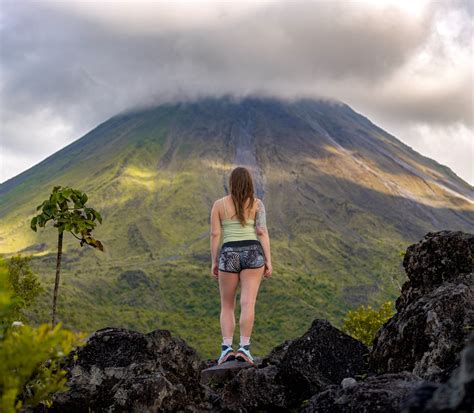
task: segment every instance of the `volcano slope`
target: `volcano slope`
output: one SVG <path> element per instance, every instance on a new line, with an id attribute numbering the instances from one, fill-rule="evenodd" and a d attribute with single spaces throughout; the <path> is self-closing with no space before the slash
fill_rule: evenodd
<path id="1" fill-rule="evenodd" d="M 213 202 L 227 193 L 229 172 L 236 166 L 247 166 L 253 173 L 257 195 L 265 202 L 275 275 L 262 283 L 258 298 L 252 343 L 255 352 L 266 352 L 283 339 L 300 335 L 313 318 L 325 318 L 338 327 L 345 312 L 360 304 L 376 305 L 399 295 L 399 287 L 405 280 L 399 257 L 407 247 L 430 231 L 446 230 L 474 232 L 474 188 L 444 166 L 420 154 L 340 101 L 302 99 L 289 101 L 251 96 L 240 100 L 227 96 L 148 107 L 118 114 L 33 167 L 0 185 L 0 253 L 7 257 L 19 253 L 34 256 L 31 264 L 47 289 L 28 313 L 36 322 L 49 320 L 56 255 L 57 234 L 52 226 L 35 234 L 28 226 L 37 206 L 48 197 L 54 185 L 72 186 L 88 193 L 88 204 L 101 212 L 104 221 L 93 232 L 105 245 L 105 253 L 81 246 L 73 236 L 65 234 L 58 315 L 65 326 L 91 331 L 109 325 L 145 331 L 160 327 L 182 336 L 205 357 L 211 357 L 220 333 L 219 320 L 220 305 L 218 283 L 210 276 L 209 217 Z"/>

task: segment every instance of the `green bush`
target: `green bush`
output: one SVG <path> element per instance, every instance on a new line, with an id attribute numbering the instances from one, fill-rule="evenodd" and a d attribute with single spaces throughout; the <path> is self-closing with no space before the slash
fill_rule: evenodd
<path id="1" fill-rule="evenodd" d="M 10 277 L 5 261 L 0 258 L 0 315 L 3 320 L 0 331 L 0 411 L 4 413 L 14 412 L 27 405 L 33 406 L 41 402 L 47 406 L 51 405 L 51 395 L 56 392 L 68 390 L 65 377 L 66 371 L 60 368 L 60 363 L 75 347 L 84 343 L 85 333 L 76 333 L 61 328 L 62 324 L 58 323 L 53 329 L 49 324 L 42 324 L 36 328 L 20 323 L 14 326 L 11 321 L 15 313 L 25 300 L 16 294 L 15 289 L 10 282 Z"/>
<path id="2" fill-rule="evenodd" d="M 37 276 L 32 271 L 29 265 L 29 261 L 33 258 L 31 256 L 23 257 L 19 255 L 11 257 L 8 264 L 9 282 L 16 297 L 18 297 L 16 304 L 10 314 L 12 319 L 17 320 L 26 321 L 26 318 L 22 312 L 23 309 L 31 305 L 37 296 L 44 290 Z"/>
<path id="3" fill-rule="evenodd" d="M 342 330 L 354 338 L 362 342 L 368 346 L 372 346 L 373 341 L 377 332 L 383 324 L 395 314 L 395 311 L 392 300 L 382 304 L 378 310 L 373 309 L 370 305 L 366 307 L 362 305 L 355 310 L 349 310 L 344 319 Z"/>

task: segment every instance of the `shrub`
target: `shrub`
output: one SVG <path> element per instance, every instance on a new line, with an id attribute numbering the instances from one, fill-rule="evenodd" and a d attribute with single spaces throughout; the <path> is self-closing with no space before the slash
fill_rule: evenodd
<path id="1" fill-rule="evenodd" d="M 12 316 L 24 300 L 15 294 L 15 290 L 9 281 L 9 275 L 5 261 L 0 258 L 0 315 L 3 321 L 0 326 L 0 411 L 6 413 L 14 412 L 27 405 L 35 405 L 42 401 L 48 407 L 51 403 L 51 395 L 55 392 L 68 390 L 65 377 L 66 371 L 60 368 L 60 364 L 65 355 L 69 354 L 75 346 L 82 345 L 85 333 L 76 333 L 61 328 L 62 324 L 58 323 L 53 329 L 49 324 L 42 324 L 36 328 L 16 322 L 13 324 L 4 320 L 12 321 Z"/>
<path id="2" fill-rule="evenodd" d="M 44 290 L 37 276 L 32 271 L 29 265 L 29 261 L 33 258 L 30 256 L 22 257 L 21 254 L 16 256 L 11 257 L 8 264 L 9 282 L 15 295 L 18 299 L 14 309 L 11 313 L 11 317 L 16 320 L 26 321 L 26 318 L 22 312 L 23 309 L 31 305 L 39 294 Z"/>
<path id="3" fill-rule="evenodd" d="M 377 332 L 384 323 L 394 315 L 395 311 L 394 306 L 392 301 L 388 301 L 381 305 L 378 310 L 373 309 L 370 305 L 366 307 L 362 305 L 355 310 L 349 310 L 343 322 L 342 330 L 354 338 L 362 342 L 368 346 L 372 346 L 373 341 Z"/>

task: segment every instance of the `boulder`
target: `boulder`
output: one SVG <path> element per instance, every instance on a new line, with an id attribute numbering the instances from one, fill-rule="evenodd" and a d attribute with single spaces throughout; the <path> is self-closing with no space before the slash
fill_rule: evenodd
<path id="1" fill-rule="evenodd" d="M 239 373 L 241 369 L 253 368 L 249 363 L 248 363 L 237 360 L 233 360 L 231 361 L 227 361 L 220 365 L 215 364 L 201 371 L 201 378 L 200 380 L 202 384 L 209 385 L 215 387 L 219 387 L 219 384 L 229 381 Z M 256 364 L 260 360 L 256 357 L 254 361 Z"/>
<path id="2" fill-rule="evenodd" d="M 461 359 L 460 366 L 453 373 L 446 383 L 439 383 L 427 381 L 413 391 L 404 401 L 401 406 L 401 413 L 472 413 L 474 410 L 474 333 L 473 331 L 466 346 L 461 353 Z"/>
<path id="3" fill-rule="evenodd" d="M 57 412 L 108 411 L 153 412 L 160 412 L 181 410 L 188 412 L 201 411 L 211 407 L 205 400 L 206 392 L 199 382 L 201 361 L 196 351 L 179 338 L 173 337 L 168 330 L 158 330 L 145 334 L 120 328 L 105 328 L 97 331 L 87 338 L 86 346 L 79 347 L 76 361 L 70 353 L 66 366 L 69 391 L 64 393 L 56 393 L 53 398 L 53 405 L 49 411 Z"/>
<path id="4" fill-rule="evenodd" d="M 219 394 L 220 408 L 232 412 L 251 412 L 256 411 L 281 412 L 299 408 L 302 401 L 331 384 L 338 383 L 346 377 L 365 373 L 367 369 L 367 356 L 369 351 L 366 346 L 332 326 L 327 320 L 315 319 L 309 329 L 303 336 L 286 341 L 277 346 L 266 356 L 256 362 L 254 367 L 239 370 L 236 375 L 232 366 L 233 362 L 229 362 L 229 371 L 227 375 L 220 373 L 223 380 L 219 383 L 214 383 L 213 389 Z"/>
<path id="5" fill-rule="evenodd" d="M 294 400 L 301 400 L 309 398 L 329 385 L 339 383 L 345 378 L 351 376 L 362 375 L 367 372 L 367 358 L 370 350 L 362 343 L 334 327 L 325 319 L 315 319 L 307 332 L 302 336 L 293 340 L 284 353 L 278 366 L 279 370 L 277 378 L 286 385 L 289 399 Z"/>
<path id="6" fill-rule="evenodd" d="M 285 355 L 290 345 L 295 339 L 288 339 L 283 342 L 272 349 L 262 360 L 262 367 L 270 365 L 274 365 L 278 366 L 281 362 L 282 359 Z"/>
<path id="7" fill-rule="evenodd" d="M 424 295 L 429 293 L 447 282 L 468 284 L 472 281 L 474 244 L 474 235 L 460 231 L 446 231 L 430 232 L 425 235 L 423 239 L 407 248 L 403 261 L 403 266 L 409 280 L 402 287 L 401 294 L 395 303 L 397 311 L 401 311 L 411 302 Z"/>
<path id="8" fill-rule="evenodd" d="M 418 243 L 408 247 L 403 262 L 409 280 L 403 285 L 401 295 L 396 302 L 397 313 L 381 327 L 375 338 L 369 360 L 370 369 L 380 374 L 409 371 L 427 380 L 438 382 L 445 382 L 460 362 L 460 352 L 464 346 L 474 321 L 474 235 L 459 232 L 441 231 L 434 233 L 430 232 Z"/>
<path id="9" fill-rule="evenodd" d="M 365 380 L 353 383 L 349 386 L 337 385 L 332 385 L 322 392 L 318 393 L 309 399 L 307 406 L 300 411 L 307 413 L 365 413 L 374 412 L 395 413 L 399 412 L 400 404 L 408 395 L 415 388 L 422 382 L 421 378 L 409 372 L 402 372 L 400 373 L 391 373 L 369 377 Z"/>
<path id="10" fill-rule="evenodd" d="M 242 370 L 230 381 L 225 385 L 221 394 L 222 404 L 226 411 L 235 412 L 253 412 L 257 411 L 266 412 L 287 412 L 291 401 L 287 399 L 286 383 L 280 383 L 276 377 L 279 371 L 277 366 L 272 365 L 261 368 L 251 368 Z"/>

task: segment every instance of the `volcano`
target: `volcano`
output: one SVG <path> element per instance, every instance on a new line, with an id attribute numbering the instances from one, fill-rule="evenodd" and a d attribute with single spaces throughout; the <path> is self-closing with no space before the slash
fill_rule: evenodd
<path id="1" fill-rule="evenodd" d="M 64 236 L 62 279 L 57 314 L 65 326 L 91 330 L 111 324 L 145 331 L 165 327 L 182 336 L 206 357 L 211 337 L 219 336 L 219 290 L 210 273 L 209 228 L 210 210 L 214 201 L 227 194 L 229 173 L 236 166 L 248 166 L 255 180 L 256 194 L 265 204 L 272 251 L 273 277 L 262 283 L 256 310 L 254 349 L 264 351 L 286 338 L 301 335 L 315 317 L 324 318 L 337 326 L 348 309 L 360 304 L 376 305 L 397 297 L 404 279 L 400 257 L 406 248 L 430 231 L 455 230 L 474 233 L 474 188 L 445 166 L 422 155 L 341 101 L 308 99 L 285 100 L 263 97 L 235 98 L 228 96 L 165 104 L 123 112 L 103 122 L 87 134 L 27 170 L 0 185 L 0 252 L 6 257 L 20 253 L 32 256 L 31 265 L 47 289 L 30 311 L 33 319 L 48 321 L 55 267 L 57 234 L 52 226 L 34 233 L 28 226 L 37 206 L 48 197 L 54 185 L 70 186 L 88 193 L 88 204 L 100 212 L 104 221 L 92 233 L 105 245 L 105 253 L 81 246 L 73 236 Z"/>

